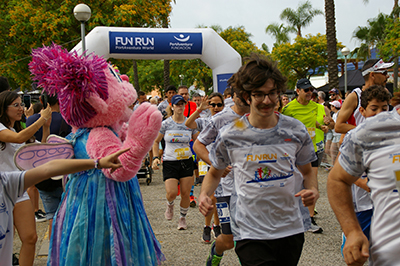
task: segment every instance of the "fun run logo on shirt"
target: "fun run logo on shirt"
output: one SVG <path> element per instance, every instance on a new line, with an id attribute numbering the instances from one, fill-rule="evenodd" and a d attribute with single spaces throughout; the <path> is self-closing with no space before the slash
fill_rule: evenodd
<path id="1" fill-rule="evenodd" d="M 393 164 L 397 162 L 398 163 L 400 163 L 400 153 L 395 153 L 397 154 L 391 154 L 389 157 L 389 159 L 392 159 L 392 162 Z"/>
<path id="2" fill-rule="evenodd" d="M 248 183 L 253 183 L 270 181 L 275 180 L 285 179 L 290 177 L 293 176 L 293 167 L 291 164 L 291 171 L 288 173 L 273 173 L 271 168 L 267 166 L 263 167 L 257 167 L 255 171 L 254 172 L 254 177 L 255 178 L 250 181 L 245 182 Z M 278 157 L 276 153 L 272 154 L 246 154 L 246 161 L 249 162 L 257 162 L 257 164 L 263 164 L 270 163 L 274 164 L 278 161 L 277 160 Z M 283 157 L 279 157 L 281 158 L 285 158 L 285 160 L 288 160 L 289 156 L 286 152 Z"/>

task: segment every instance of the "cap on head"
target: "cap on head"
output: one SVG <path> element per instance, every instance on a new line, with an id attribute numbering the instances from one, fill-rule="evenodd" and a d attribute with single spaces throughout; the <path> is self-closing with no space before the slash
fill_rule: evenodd
<path id="1" fill-rule="evenodd" d="M 311 83 L 309 79 L 305 78 L 303 78 L 299 80 L 298 81 L 296 85 L 296 88 L 301 89 L 306 89 L 312 87 L 310 88 L 314 88 L 314 87 Z"/>
<path id="2" fill-rule="evenodd" d="M 336 109 L 340 109 L 341 107 L 341 103 L 338 101 L 336 100 L 329 103 L 334 106 Z"/>
<path id="3" fill-rule="evenodd" d="M 339 93 L 338 89 L 334 88 L 330 90 L 329 93 L 332 94 L 332 93 L 339 94 Z"/>
<path id="4" fill-rule="evenodd" d="M 389 63 L 385 63 L 382 59 L 379 59 L 374 65 L 369 68 L 362 71 L 362 73 L 363 77 L 367 75 L 372 72 L 381 71 L 379 70 L 384 70 L 394 65 L 394 63 L 393 62 Z"/>
<path id="5" fill-rule="evenodd" d="M 183 101 L 185 103 L 186 103 L 185 98 L 184 100 L 183 96 L 179 95 L 174 95 L 171 100 L 171 104 L 174 105 L 176 105 L 178 102 Z"/>

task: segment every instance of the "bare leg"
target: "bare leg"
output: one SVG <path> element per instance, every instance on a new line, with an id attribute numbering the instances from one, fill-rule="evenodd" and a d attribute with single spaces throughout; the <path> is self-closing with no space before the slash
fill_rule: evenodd
<path id="1" fill-rule="evenodd" d="M 32 204 L 30 200 L 25 200 L 27 201 L 20 202 L 16 204 L 13 211 L 14 219 L 14 225 L 17 230 L 22 243 L 20 253 L 19 260 L 20 266 L 32 266 L 34 261 L 35 251 L 35 246 L 37 239 L 35 218 Z"/>
<path id="2" fill-rule="evenodd" d="M 188 208 L 190 204 L 190 194 L 191 188 L 193 185 L 193 176 L 188 176 L 190 177 L 185 177 L 180 179 L 179 182 L 180 182 L 181 194 L 181 199 L 180 206 L 183 208 Z"/>
<path id="3" fill-rule="evenodd" d="M 215 245 L 215 250 L 217 254 L 217 255 L 221 256 L 222 255 L 224 251 L 232 249 L 234 246 L 233 235 L 229 235 L 221 234 L 217 237 Z"/>
<path id="4" fill-rule="evenodd" d="M 39 209 L 39 194 L 38 189 L 34 186 L 32 186 L 27 189 L 27 192 L 32 202 L 33 206 L 34 212 L 37 212 Z"/>

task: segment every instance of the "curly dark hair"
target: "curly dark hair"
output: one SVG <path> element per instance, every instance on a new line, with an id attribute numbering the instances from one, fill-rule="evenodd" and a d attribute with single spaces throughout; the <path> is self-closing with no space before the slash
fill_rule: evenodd
<path id="1" fill-rule="evenodd" d="M 365 110 L 367 107 L 369 102 L 373 100 L 374 99 L 381 102 L 385 102 L 386 101 L 389 105 L 389 103 L 391 96 L 387 89 L 382 86 L 378 85 L 373 85 L 369 87 L 362 91 L 361 96 L 361 105 Z"/>
<path id="2" fill-rule="evenodd" d="M 392 106 L 396 106 L 400 104 L 400 92 L 395 92 L 393 98 L 391 100 L 391 104 Z"/>
<path id="3" fill-rule="evenodd" d="M 275 85 L 279 93 L 285 92 L 287 79 L 280 71 L 277 66 L 277 62 L 273 61 L 262 55 L 258 54 L 252 54 L 250 57 L 245 59 L 246 64 L 241 67 L 237 73 L 233 76 L 231 81 L 232 87 L 236 88 L 239 90 L 242 97 L 247 94 L 248 98 L 249 98 L 251 92 L 263 86 L 268 79 L 274 80 Z"/>

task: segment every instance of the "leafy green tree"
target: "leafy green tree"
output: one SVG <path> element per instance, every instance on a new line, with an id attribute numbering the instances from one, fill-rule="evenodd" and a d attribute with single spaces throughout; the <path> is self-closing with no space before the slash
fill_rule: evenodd
<path id="1" fill-rule="evenodd" d="M 284 43 L 290 42 L 289 32 L 290 33 L 295 33 L 296 31 L 296 29 L 292 26 L 285 27 L 284 24 L 280 24 L 280 25 L 276 23 L 271 23 L 273 24 L 268 25 L 266 29 L 266 33 L 271 35 L 275 38 L 276 42 L 275 41 L 274 46 L 277 46 Z"/>
<path id="2" fill-rule="evenodd" d="M 309 25 L 312 21 L 315 16 L 319 15 L 323 15 L 323 12 L 321 10 L 312 8 L 312 7 L 311 3 L 307 0 L 307 1 L 303 3 L 299 3 L 297 10 L 296 10 L 289 8 L 284 9 L 280 15 L 281 20 L 286 20 L 289 24 L 290 25 L 297 29 L 297 36 L 300 37 L 302 36 L 301 32 L 301 28 L 303 28 Z"/>
<path id="3" fill-rule="evenodd" d="M 293 89 L 297 80 L 301 78 L 308 78 L 313 75 L 317 74 L 321 74 L 326 71 L 327 61 L 327 43 L 325 35 L 317 34 L 316 36 L 308 35 L 305 37 L 296 37 L 294 44 L 286 43 L 274 48 L 271 54 L 272 59 L 278 62 L 278 65 L 283 74 L 288 77 L 288 87 Z M 338 44 L 338 50 L 342 47 L 341 43 Z"/>
<path id="4" fill-rule="evenodd" d="M 80 41 L 80 24 L 75 18 L 72 11 L 77 2 L 70 0 L 39 1 L 33 0 L 5 0 L 1 5 L 0 29 L 2 50 L 0 54 L 0 72 L 25 89 L 29 89 L 31 81 L 28 66 L 31 50 L 43 45 L 49 45 L 53 42 L 60 44 L 69 50 Z M 86 4 L 92 9 L 92 15 L 85 30 L 89 31 L 97 26 L 143 27 L 161 27 L 171 11 L 170 0 L 150 0 L 146 1 L 138 0 L 113 0 L 105 1 L 87 0 Z M 132 60 L 110 60 L 120 67 L 121 72 L 126 72 L 131 66 Z"/>
<path id="5" fill-rule="evenodd" d="M 359 52 L 358 57 L 364 59 L 370 58 L 371 54 L 370 52 L 372 48 L 374 48 L 379 45 L 385 42 L 385 30 L 387 21 L 389 17 L 387 14 L 379 13 L 377 17 L 372 19 L 368 20 L 368 26 L 361 26 L 357 27 L 353 33 L 353 37 L 361 41 L 361 46 L 356 50 Z"/>

